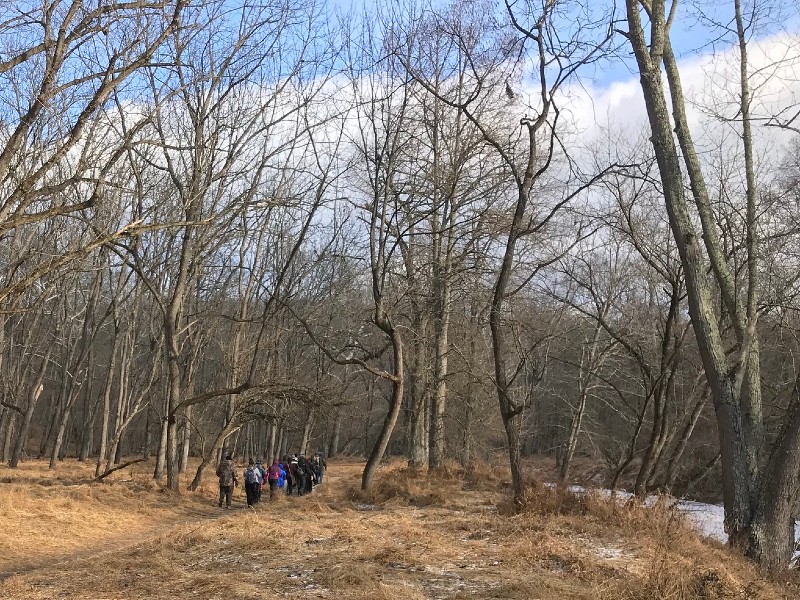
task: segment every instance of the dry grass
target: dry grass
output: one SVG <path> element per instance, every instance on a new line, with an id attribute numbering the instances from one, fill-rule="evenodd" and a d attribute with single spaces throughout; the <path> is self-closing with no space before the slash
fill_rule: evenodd
<path id="1" fill-rule="evenodd" d="M 280 500 L 250 509 L 212 512 L 220 518 L 208 519 L 212 490 L 175 499 L 147 483 L 146 470 L 122 475 L 115 484 L 76 483 L 77 498 L 63 492 L 73 484 L 39 485 L 36 467 L 11 485 L 17 502 L 28 502 L 24 518 L 18 509 L 0 515 L 4 528 L 27 527 L 15 540 L 31 536 L 39 540 L 14 547 L 19 563 L 40 561 L 41 541 L 54 533 L 53 520 L 66 526 L 51 564 L 0 581 L 0 598 L 41 600 L 54 598 L 142 600 L 146 599 L 258 597 L 263 598 L 325 598 L 351 600 L 504 598 L 509 599 L 583 599 L 796 598 L 799 587 L 791 577 L 779 583 L 763 578 L 750 564 L 723 548 L 700 540 L 673 510 L 622 505 L 599 496 L 576 497 L 563 490 L 533 486 L 525 511 L 504 511 L 503 470 L 480 467 L 469 473 L 451 465 L 431 477 L 395 462 L 383 468 L 376 486 L 368 495 L 357 491 L 361 463 L 333 462 L 324 486 L 310 496 Z M 37 522 L 50 532 L 38 533 Z M 10 504 L 1 496 L 3 511 Z"/>
<path id="2" fill-rule="evenodd" d="M 185 521 L 187 514 L 199 516 L 212 514 L 208 492 L 176 498 L 160 489 L 150 477 L 152 466 L 139 465 L 117 472 L 102 484 L 92 481 L 93 466 L 76 462 L 62 463 L 56 471 L 49 470 L 45 461 L 29 461 L 14 469 L 0 466 L 0 524 L 4 533 L 0 540 L 0 573 L 31 568 L 62 557 L 102 549 L 107 539 L 125 535 L 131 537 L 154 533 L 167 524 Z"/>

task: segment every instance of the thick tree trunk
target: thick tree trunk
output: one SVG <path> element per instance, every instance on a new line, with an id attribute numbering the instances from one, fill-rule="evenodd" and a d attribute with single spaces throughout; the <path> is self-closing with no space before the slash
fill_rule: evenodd
<path id="1" fill-rule="evenodd" d="M 410 394 L 411 407 L 408 458 L 409 467 L 423 467 L 428 464 L 429 456 L 429 409 L 428 392 L 424 387 L 420 386 Z M 417 388 L 417 382 L 409 380 L 411 388 Z"/>
<path id="2" fill-rule="evenodd" d="M 762 479 L 759 502 L 755 509 L 750 529 L 746 553 L 764 567 L 774 570 L 783 570 L 787 568 L 795 547 L 795 521 L 798 499 L 800 495 L 798 476 L 800 469 L 800 398 L 795 397 L 784 420 L 784 425 L 776 441 Z M 799 393 L 796 385 L 795 394 Z"/>
<path id="3" fill-rule="evenodd" d="M 774 484 L 786 500 L 788 490 L 796 490 L 796 485 L 787 488 L 782 485 L 795 475 L 799 465 L 790 460 L 781 460 L 780 467 L 770 463 L 769 478 L 757 478 L 763 428 L 760 404 L 760 376 L 758 372 L 758 346 L 756 338 L 757 298 L 755 187 L 750 134 L 749 93 L 747 77 L 746 45 L 739 1 L 735 1 L 741 56 L 741 111 L 747 182 L 747 259 L 746 314 L 737 298 L 736 285 L 720 242 L 702 171 L 689 129 L 677 61 L 672 51 L 662 5 L 651 17 L 650 32 L 656 39 L 648 42 L 642 26 L 639 1 L 627 0 L 629 38 L 639 66 L 641 83 L 670 224 L 685 272 L 690 316 L 715 408 L 720 442 L 726 532 L 731 543 L 767 566 L 787 565 L 790 554 L 786 553 L 788 524 L 779 502 L 763 496 Z M 715 283 L 733 323 L 737 342 L 739 380 L 728 360 L 712 298 L 701 242 L 705 245 Z M 685 195 L 680 160 L 673 136 L 673 122 L 703 231 L 702 239 L 697 234 Z M 670 119 L 661 76 L 662 58 L 666 71 L 673 111 Z M 776 448 L 783 448 L 783 436 L 776 441 Z M 758 480 L 771 482 L 767 487 L 759 487 Z M 787 469 L 794 469 L 790 478 L 785 476 Z"/>

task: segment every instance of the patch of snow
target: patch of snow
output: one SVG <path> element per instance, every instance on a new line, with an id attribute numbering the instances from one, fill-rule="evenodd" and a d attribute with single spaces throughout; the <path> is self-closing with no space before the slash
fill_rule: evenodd
<path id="1" fill-rule="evenodd" d="M 724 506 L 687 500 L 673 500 L 678 510 L 685 515 L 688 520 L 703 536 L 727 544 L 728 536 L 724 529 Z M 800 561 L 800 521 L 796 521 L 795 526 L 795 539 L 797 544 L 792 559 L 793 563 Z M 577 485 L 572 485 L 567 488 L 571 493 L 578 494 L 586 493 L 588 489 Z M 617 491 L 613 494 L 621 500 L 626 501 L 633 497 L 631 493 L 623 491 Z M 663 498 L 656 496 L 649 496 L 645 501 L 645 505 L 651 506 Z M 611 496 L 611 491 L 607 489 L 590 490 Z M 549 487 L 555 487 L 555 484 L 545 484 Z"/>

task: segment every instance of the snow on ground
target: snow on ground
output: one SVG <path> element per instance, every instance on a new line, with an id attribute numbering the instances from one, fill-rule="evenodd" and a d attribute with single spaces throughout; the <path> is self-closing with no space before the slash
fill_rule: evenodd
<path id="1" fill-rule="evenodd" d="M 724 530 L 724 506 L 687 500 L 676 500 L 676 506 L 687 518 L 692 525 L 705 537 L 716 540 L 726 544 L 728 537 Z M 797 544 L 792 561 L 800 561 L 800 521 L 796 521 L 795 526 L 795 538 Z M 570 492 L 578 494 L 586 492 L 586 488 L 574 485 L 567 488 Z M 623 500 L 627 500 L 633 497 L 631 493 L 623 491 L 617 491 L 616 496 Z M 654 496 L 646 498 L 645 504 L 652 505 L 659 499 Z M 611 490 L 599 490 L 606 494 L 611 494 Z"/>
<path id="2" fill-rule="evenodd" d="M 682 500 L 677 502 L 677 508 L 686 515 L 687 519 L 706 537 L 717 540 L 723 543 L 727 542 L 727 535 L 724 530 L 724 510 L 722 506 L 692 501 Z M 796 561 L 800 560 L 800 520 L 795 523 L 795 538 L 797 544 L 792 560 Z"/>

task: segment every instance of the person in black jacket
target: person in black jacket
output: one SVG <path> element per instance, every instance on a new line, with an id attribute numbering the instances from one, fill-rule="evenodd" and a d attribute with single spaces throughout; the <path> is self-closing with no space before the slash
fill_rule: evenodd
<path id="1" fill-rule="evenodd" d="M 228 454 L 225 459 L 217 466 L 216 473 L 219 479 L 219 507 L 223 507 L 223 500 L 226 504 L 226 508 L 230 509 L 232 500 L 233 489 L 239 483 L 236 474 L 235 467 L 232 460 L 232 456 Z"/>

